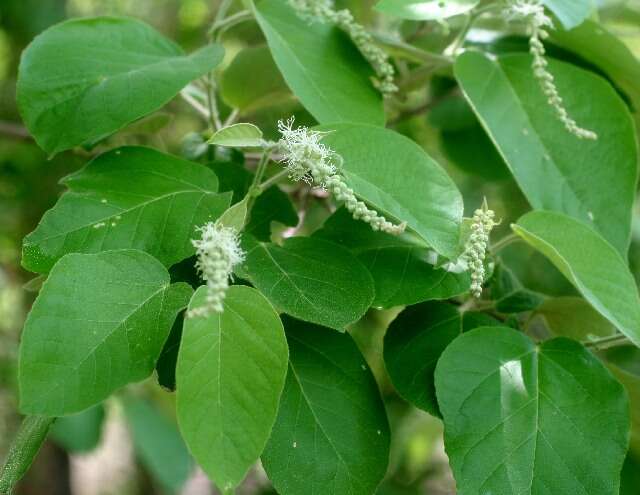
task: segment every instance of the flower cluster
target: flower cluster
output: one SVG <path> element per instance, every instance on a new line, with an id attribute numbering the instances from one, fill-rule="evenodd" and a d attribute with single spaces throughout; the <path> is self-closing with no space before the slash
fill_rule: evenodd
<path id="1" fill-rule="evenodd" d="M 204 305 L 190 310 L 187 316 L 192 317 L 207 316 L 214 312 L 223 313 L 223 303 L 233 268 L 244 260 L 244 253 L 239 245 L 238 235 L 235 229 L 225 227 L 212 222 L 210 222 L 197 229 L 201 234 L 201 238 L 191 241 L 196 250 L 197 261 L 196 267 L 204 280 L 206 281 L 207 289 L 206 301 Z"/>
<path id="2" fill-rule="evenodd" d="M 482 286 L 485 275 L 484 262 L 489 241 L 489 237 L 491 230 L 500 223 L 494 221 L 495 213 L 489 209 L 485 200 L 481 208 L 476 210 L 472 220 L 471 233 L 466 245 L 464 253 L 462 257 L 471 271 L 471 277 L 472 281 L 470 290 L 474 297 L 480 298 L 482 293 Z"/>
<path id="3" fill-rule="evenodd" d="M 365 203 L 357 199 L 354 192 L 346 183 L 340 173 L 336 164 L 340 165 L 341 157 L 320 142 L 325 133 L 310 130 L 305 127 L 292 128 L 294 121 L 292 117 L 286 122 L 279 121 L 278 128 L 282 135 L 279 145 L 283 154 L 283 161 L 286 165 L 292 179 L 307 181 L 325 189 L 333 195 L 337 201 L 343 201 L 347 209 L 355 219 L 365 221 L 376 231 L 380 231 L 395 235 L 402 233 L 406 227 L 406 222 L 396 226 L 377 212 L 368 208 Z"/>
<path id="4" fill-rule="evenodd" d="M 299 16 L 310 22 L 317 21 L 334 24 L 347 33 L 361 53 L 374 69 L 376 76 L 373 81 L 375 87 L 382 93 L 386 95 L 396 92 L 398 89 L 394 82 L 395 69 L 389 62 L 386 53 L 375 44 L 371 35 L 364 27 L 356 22 L 350 11 L 346 9 L 340 10 L 334 9 L 332 0 L 289 0 L 289 4 L 295 9 Z"/>
<path id="5" fill-rule="evenodd" d="M 511 0 L 506 12 L 507 19 L 523 20 L 527 23 L 531 32 L 529 42 L 530 52 L 533 57 L 533 62 L 532 66 L 534 74 L 548 100 L 549 105 L 553 106 L 558 118 L 569 132 L 581 139 L 597 140 L 597 134 L 592 131 L 579 127 L 575 120 L 569 116 L 568 112 L 563 104 L 563 100 L 558 91 L 554 81 L 554 77 L 548 69 L 548 62 L 545 57 L 545 48 L 542 41 L 549 36 L 547 28 L 553 28 L 553 22 L 546 14 L 540 0 Z"/>

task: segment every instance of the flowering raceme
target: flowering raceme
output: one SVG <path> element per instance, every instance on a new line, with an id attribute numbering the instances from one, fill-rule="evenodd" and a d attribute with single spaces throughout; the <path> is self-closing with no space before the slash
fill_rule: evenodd
<path id="1" fill-rule="evenodd" d="M 545 57 L 545 48 L 542 41 L 548 37 L 547 28 L 553 28 L 553 22 L 546 14 L 543 6 L 539 0 L 512 0 L 507 8 L 506 15 L 508 19 L 523 20 L 527 23 L 531 32 L 529 41 L 530 52 L 533 57 L 532 66 L 535 78 L 539 81 L 541 87 L 550 104 L 554 109 L 558 118 L 569 132 L 581 139 L 597 140 L 597 134 L 592 131 L 579 127 L 575 120 L 569 116 L 568 112 L 563 104 L 563 100 L 558 91 L 554 81 L 554 77 L 548 69 L 548 62 Z"/>
<path id="2" fill-rule="evenodd" d="M 471 292 L 474 297 L 480 298 L 482 294 L 482 287 L 485 277 L 484 261 L 486 256 L 486 252 L 489 241 L 489 237 L 491 230 L 500 223 L 494 221 L 495 213 L 489 209 L 485 200 L 481 208 L 477 209 L 474 213 L 471 226 L 471 234 L 467 242 L 462 258 L 467 264 L 471 272 Z"/>
<path id="3" fill-rule="evenodd" d="M 375 87 L 382 93 L 386 95 L 396 92 L 398 89 L 394 82 L 395 69 L 389 62 L 386 53 L 375 44 L 372 37 L 363 26 L 357 23 L 349 10 L 345 9 L 335 11 L 332 0 L 289 0 L 289 4 L 294 8 L 300 17 L 310 22 L 316 22 L 331 23 L 337 26 L 348 34 L 356 46 L 375 71 L 376 77 L 373 81 Z"/>
<path id="4" fill-rule="evenodd" d="M 398 225 L 394 225 L 376 211 L 369 209 L 365 203 L 357 199 L 354 192 L 346 183 L 340 174 L 337 166 L 342 160 L 340 156 L 320 142 L 325 133 L 310 130 L 305 127 L 292 128 L 294 121 L 292 117 L 286 122 L 280 121 L 277 126 L 282 135 L 279 145 L 283 154 L 283 160 L 293 180 L 305 180 L 325 189 L 333 195 L 337 201 L 343 201 L 347 209 L 355 219 L 364 221 L 370 225 L 373 230 L 380 231 L 395 235 L 402 233 L 406 227 L 406 221 Z"/>
<path id="5" fill-rule="evenodd" d="M 197 229 L 201 234 L 201 239 L 191 240 L 196 250 L 197 261 L 196 267 L 208 286 L 205 305 L 191 309 L 188 313 L 187 317 L 205 317 L 215 312 L 220 313 L 224 311 L 223 303 L 229 284 L 229 279 L 235 266 L 244 260 L 244 253 L 239 245 L 238 232 L 234 229 L 210 222 Z"/>

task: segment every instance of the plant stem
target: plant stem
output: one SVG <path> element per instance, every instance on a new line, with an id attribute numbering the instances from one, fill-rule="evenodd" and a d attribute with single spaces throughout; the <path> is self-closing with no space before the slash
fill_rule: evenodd
<path id="1" fill-rule="evenodd" d="M 621 334 L 616 334 L 609 336 L 600 338 L 600 339 L 586 341 L 582 342 L 585 347 L 591 347 L 597 350 L 602 350 L 607 348 L 630 344 L 629 341 L 625 335 Z"/>
<path id="2" fill-rule="evenodd" d="M 491 251 L 495 254 L 509 245 L 516 242 L 520 241 L 522 239 L 517 235 L 512 233 L 508 235 L 501 239 L 491 246 Z"/>
<path id="3" fill-rule="evenodd" d="M 389 51 L 398 56 L 417 63 L 426 63 L 442 65 L 450 65 L 453 61 L 454 58 L 426 51 L 398 40 L 374 33 L 373 36 L 377 43 L 389 49 Z"/>
<path id="4" fill-rule="evenodd" d="M 181 91 L 180 96 L 208 121 L 211 115 L 208 110 L 199 102 L 189 94 L 185 91 Z"/>
<path id="5" fill-rule="evenodd" d="M 215 84 L 213 74 L 211 71 L 207 76 L 206 80 L 207 92 L 207 102 L 209 110 L 210 125 L 214 132 L 220 129 L 222 126 L 217 105 L 215 90 Z"/>
<path id="6" fill-rule="evenodd" d="M 264 176 L 271 154 L 271 150 L 268 149 L 264 151 L 256 170 L 254 178 L 247 194 L 248 195 L 247 204 L 247 218 L 246 222 L 248 223 L 252 208 L 258 196 L 260 196 L 264 190 L 261 186 L 262 179 Z"/>
<path id="7" fill-rule="evenodd" d="M 40 416 L 28 416 L 24 418 L 16 437 L 11 446 L 4 465 L 0 474 L 0 494 L 4 494 L 11 495 L 15 485 L 24 475 L 31 465 L 46 437 L 51 425 L 55 420 L 55 418 Z"/>
<path id="8" fill-rule="evenodd" d="M 279 182 L 283 178 L 289 176 L 289 172 L 286 169 L 279 172 L 268 179 L 258 186 L 261 193 L 273 185 Z"/>
<path id="9" fill-rule="evenodd" d="M 214 23 L 210 29 L 208 34 L 211 39 L 215 38 L 216 41 L 220 41 L 224 33 L 233 27 L 243 22 L 250 20 L 254 18 L 252 13 L 246 10 L 244 10 L 219 21 Z"/>

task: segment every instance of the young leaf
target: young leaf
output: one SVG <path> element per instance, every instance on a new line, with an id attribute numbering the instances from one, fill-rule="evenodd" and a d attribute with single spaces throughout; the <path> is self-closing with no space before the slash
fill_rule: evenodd
<path id="1" fill-rule="evenodd" d="M 592 228 L 565 215 L 557 213 L 540 211 L 528 213 L 519 219 L 517 224 L 512 224 L 512 229 L 527 242 L 546 256 L 572 283 L 591 304 L 597 310 L 612 323 L 634 343 L 640 347 L 640 299 L 634 279 L 621 255 Z"/>
<path id="2" fill-rule="evenodd" d="M 191 241 L 195 234 L 196 227 L 216 218 L 229 206 L 230 194 L 217 194 L 218 180 L 206 167 L 143 147 L 124 147 L 100 155 L 82 169 L 62 180 L 71 190 L 64 194 L 55 206 L 45 214 L 35 231 L 24 239 L 22 264 L 28 270 L 46 274 L 60 257 L 71 252 L 92 253 L 112 249 L 131 248 L 147 251 L 168 267 L 192 255 L 194 251 Z"/>
<path id="3" fill-rule="evenodd" d="M 83 453 L 88 452 L 97 447 L 100 441 L 102 433 L 102 429 L 105 416 L 105 408 L 103 404 L 99 404 L 74 415 L 57 418 L 50 429 L 49 436 L 54 442 L 62 447 L 69 453 Z"/>
<path id="4" fill-rule="evenodd" d="M 462 333 L 462 316 L 455 306 L 441 302 L 429 302 L 406 308 L 390 325 L 384 339 L 384 359 L 386 368 L 393 383 L 399 394 L 415 406 L 436 416 L 440 416 L 435 390 L 434 375 L 438 359 L 447 346 Z"/>
<path id="5" fill-rule="evenodd" d="M 288 356 L 287 345 L 281 321 L 269 302 L 256 290 L 245 286 L 233 286 L 228 289 L 224 305 L 224 312 L 185 320 L 182 342 L 179 353 L 177 371 L 177 410 L 180 429 L 191 452 L 204 470 L 220 488 L 226 490 L 239 484 L 252 464 L 258 459 L 266 443 L 276 417 L 280 395 L 284 385 Z M 206 296 L 206 289 L 202 286 L 193 297 L 189 307 L 196 307 L 202 304 Z"/>
<path id="6" fill-rule="evenodd" d="M 485 493 L 508 494 L 545 494 L 618 495 L 620 472 L 627 448 L 629 429 L 629 404 L 623 388 L 597 359 L 577 342 L 562 338 L 551 340 L 537 346 L 525 335 L 507 328 L 484 327 L 463 334 L 447 347 L 438 363 L 435 374 L 437 396 L 445 425 L 445 444 L 460 495 Z M 596 448 L 598 455 L 584 455 Z"/>
<path id="7" fill-rule="evenodd" d="M 594 2 L 591 0 L 542 0 L 542 3 L 553 12 L 560 21 L 565 29 L 571 29 L 581 24 L 595 9 Z"/>
<path id="8" fill-rule="evenodd" d="M 350 249 L 366 267 L 373 277 L 375 289 L 374 307 L 388 308 L 399 306 L 415 304 L 429 300 L 447 299 L 469 291 L 470 279 L 468 273 L 455 274 L 434 267 L 433 252 L 421 242 L 407 234 L 403 236 L 396 236 L 374 231 L 366 224 L 353 219 L 346 209 L 341 208 L 326 221 L 322 229 L 315 233 L 313 237 L 329 240 Z"/>
<path id="9" fill-rule="evenodd" d="M 447 258 L 455 258 L 459 253 L 459 232 L 463 211 L 462 196 L 454 183 L 442 168 L 413 141 L 391 130 L 370 126 L 354 124 L 325 125 L 321 130 L 332 131 L 323 139 L 324 143 L 341 156 L 344 162 L 342 170 L 348 184 L 358 196 L 384 214 L 397 220 L 404 221 L 436 251 Z"/>
<path id="10" fill-rule="evenodd" d="M 368 78 L 374 73 L 347 36 L 333 26 L 302 20 L 284 0 L 260 0 L 255 9 L 256 17 L 265 36 L 274 58 L 288 85 L 304 106 L 320 123 L 337 122 L 358 122 L 379 125 L 384 125 L 385 118 L 381 96 Z"/>
<path id="11" fill-rule="evenodd" d="M 126 416 L 137 455 L 150 473 L 168 493 L 179 493 L 189 476 L 194 466 L 192 459 L 174 421 L 168 418 L 149 402 L 142 399 L 132 398 L 127 398 L 124 402 Z"/>
<path id="12" fill-rule="evenodd" d="M 569 113 L 582 125 L 595 131 L 600 137 L 594 141 L 581 140 L 567 132 L 557 118 L 532 73 L 530 56 L 510 55 L 494 60 L 476 52 L 466 52 L 456 60 L 455 74 L 468 100 L 507 163 L 520 187 L 534 208 L 558 211 L 592 224 L 620 253 L 626 253 L 629 247 L 632 209 L 638 173 L 638 153 L 633 122 L 624 103 L 611 86 L 600 77 L 567 64 L 550 60 L 550 68 Z"/>
<path id="13" fill-rule="evenodd" d="M 479 0 L 450 0 L 446 1 L 438 0 L 380 0 L 375 7 L 380 12 L 405 19 L 417 21 L 434 20 L 444 19 L 465 13 L 474 8 L 479 2 Z"/>
<path id="14" fill-rule="evenodd" d="M 261 242 L 245 237 L 246 260 L 242 267 L 250 280 L 272 303 L 276 308 L 297 318 L 315 323 L 341 331 L 348 325 L 360 319 L 371 305 L 374 295 L 373 281 L 368 271 L 350 252 L 336 244 L 318 239 L 299 237 L 287 239 L 282 246 Z"/>
<path id="15" fill-rule="evenodd" d="M 242 148 L 243 147 L 261 147 L 264 143 L 262 131 L 254 125 L 249 123 L 237 123 L 219 130 L 208 140 L 208 144 L 212 144 L 221 146 Z"/>
<path id="16" fill-rule="evenodd" d="M 159 262 L 146 253 L 133 250 L 118 250 L 92 254 L 67 254 L 56 263 L 38 296 L 25 323 L 20 350 L 19 380 L 20 386 L 20 407 L 24 413 L 60 416 L 78 412 L 102 401 L 114 391 L 126 384 L 142 380 L 151 374 L 177 313 L 185 307 L 192 291 L 190 287 L 182 283 L 171 285 L 168 272 Z"/>
<path id="17" fill-rule="evenodd" d="M 28 128 L 40 146 L 51 154 L 83 144 L 91 144 L 121 129 L 130 123 L 162 107 L 190 82 L 211 70 L 222 60 L 224 51 L 220 45 L 209 45 L 187 56 L 178 46 L 141 21 L 129 18 L 100 17 L 94 18 L 73 19 L 53 26 L 34 39 L 22 55 L 17 86 L 17 98 L 22 116 Z"/>
<path id="18" fill-rule="evenodd" d="M 307 495 L 311 493 L 322 493 L 328 495 L 369 495 L 373 493 L 386 472 L 389 453 L 389 428 L 384 406 L 374 378 L 364 359 L 350 336 L 325 331 L 321 328 L 289 318 L 284 319 L 290 351 L 289 369 L 277 419 L 262 458 L 263 466 L 278 492 L 283 495 Z"/>

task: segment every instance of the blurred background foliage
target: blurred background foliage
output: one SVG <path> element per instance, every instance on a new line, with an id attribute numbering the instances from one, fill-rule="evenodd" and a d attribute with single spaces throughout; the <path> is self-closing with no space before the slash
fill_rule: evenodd
<path id="1" fill-rule="evenodd" d="M 49 26 L 74 16 L 125 15 L 141 18 L 189 51 L 203 44 L 217 7 L 217 0 L 0 0 L 0 460 L 3 456 L 19 422 L 16 379 L 17 349 L 23 321 L 37 290 L 38 280 L 20 268 L 21 241 L 63 192 L 57 180 L 80 167 L 105 148 L 126 144 L 144 144 L 204 162 L 216 161 L 216 172 L 225 162 L 241 160 L 238 156 L 208 148 L 203 142 L 201 117 L 185 102 L 177 98 L 160 112 L 136 123 L 92 149 L 61 153 L 51 160 L 33 143 L 21 122 L 14 96 L 20 53 L 33 38 Z M 209 482 L 195 467 L 175 427 L 173 397 L 150 379 L 79 415 L 58 420 L 33 469 L 19 487 L 19 494 L 129 495 L 140 494 L 215 494 Z M 509 224 L 528 209 L 528 205 L 491 142 L 462 97 L 449 71 L 445 70 L 424 78 L 408 88 L 405 101 L 390 109 L 390 126 L 415 140 L 444 165 L 464 194 L 468 216 L 485 197 L 503 220 L 495 239 L 506 234 Z M 387 479 L 377 492 L 381 495 L 455 494 L 455 487 L 444 452 L 441 421 L 408 405 L 397 396 L 382 365 L 381 341 L 387 327 L 398 311 L 372 311 L 350 330 L 376 374 L 384 396 L 393 432 L 392 456 Z M 269 137 L 275 137 L 277 119 L 294 114 L 301 123 L 314 123 L 285 86 L 254 23 L 244 23 L 225 34 L 226 58 L 217 71 L 223 115 L 238 107 L 242 119 L 259 124 Z M 492 281 L 492 294 L 509 293 L 520 286 L 529 291 L 525 303 L 545 299 L 541 311 L 515 311 L 510 323 L 553 332 L 554 321 L 571 321 L 560 309 L 570 307 L 578 333 L 584 337 L 584 322 L 589 321 L 591 332 L 605 331 L 568 282 L 540 255 L 521 244 L 503 250 Z M 401 33 L 408 40 L 430 50 L 442 50 L 451 41 L 458 19 L 450 19 L 451 25 L 404 23 L 374 15 L 373 0 L 345 0 L 337 3 L 352 9 L 360 21 L 377 29 Z M 640 494 L 640 425 L 640 359 L 633 349 L 622 349 L 610 357 L 613 371 L 628 388 L 634 405 L 635 430 L 632 451 L 624 467 L 621 495 Z M 640 1 L 600 0 L 600 20 L 630 48 L 640 58 Z M 491 23 L 471 32 L 470 41 L 497 50 L 526 50 L 521 39 L 497 40 Z M 314 231 L 327 216 L 327 210 L 302 194 L 306 212 L 302 233 Z M 256 466 L 238 493 L 250 495 L 273 493 L 263 472 Z M 630 259 L 635 277 L 640 281 L 640 210 L 637 206 Z M 585 62 L 568 52 L 552 53 L 584 66 Z M 399 74 L 408 69 L 399 61 Z"/>

